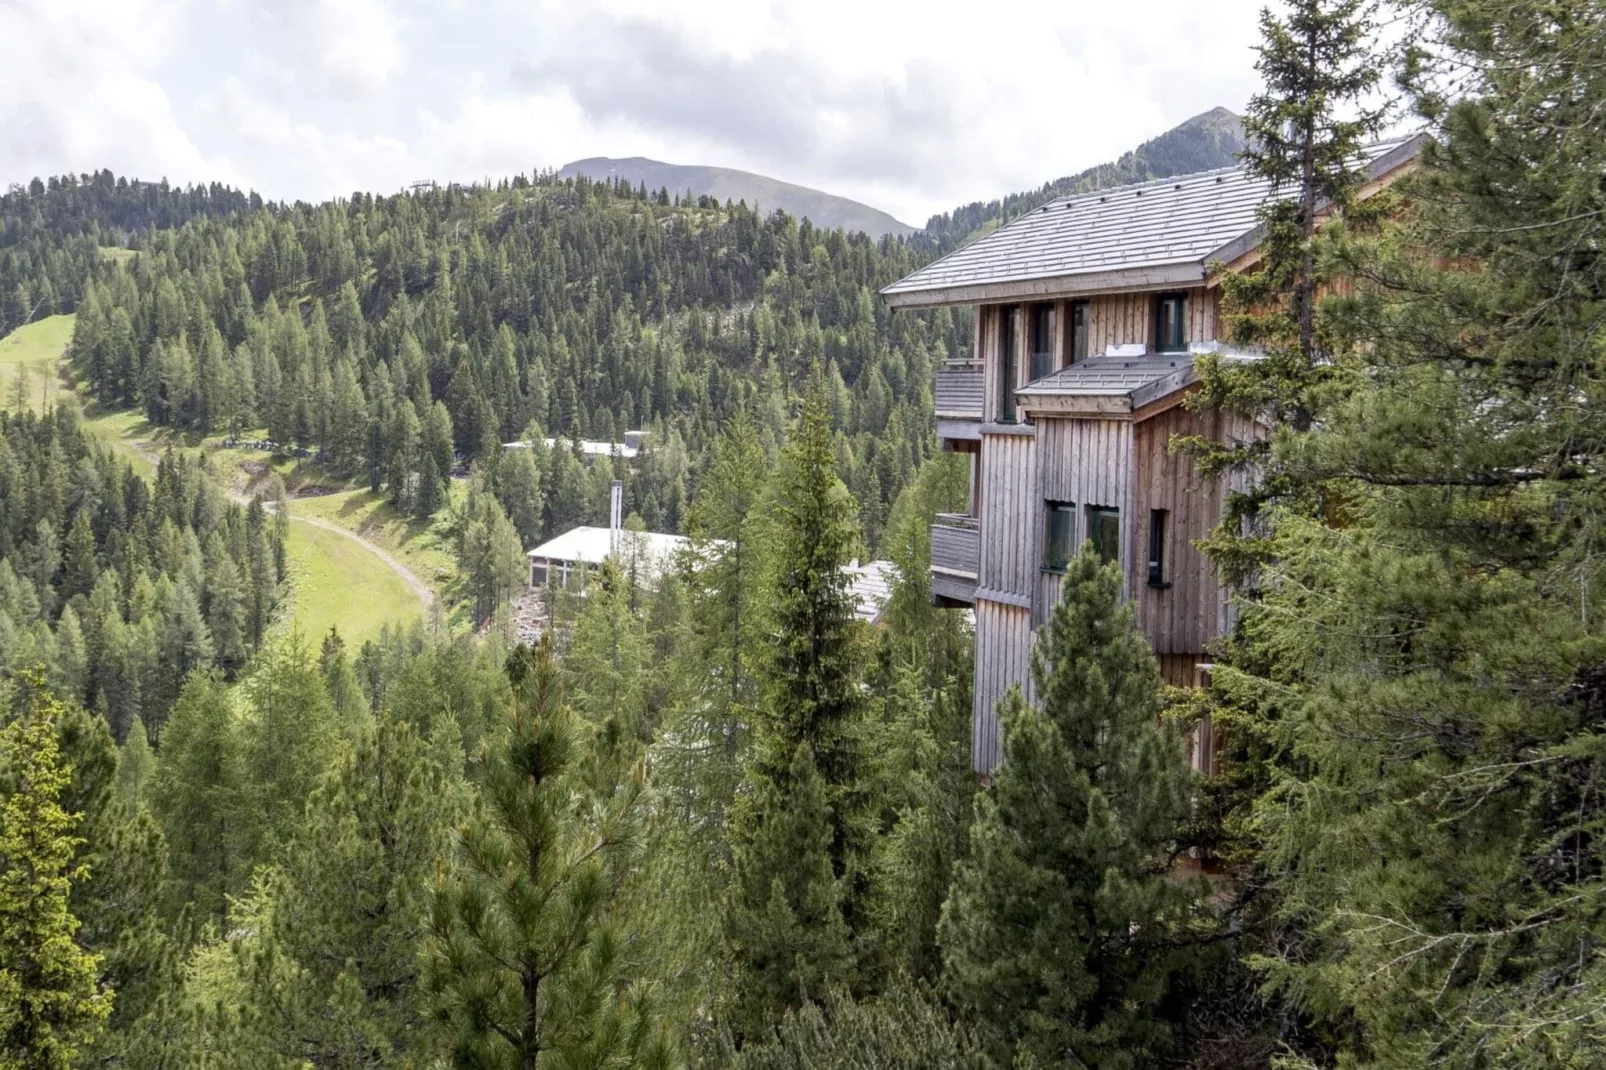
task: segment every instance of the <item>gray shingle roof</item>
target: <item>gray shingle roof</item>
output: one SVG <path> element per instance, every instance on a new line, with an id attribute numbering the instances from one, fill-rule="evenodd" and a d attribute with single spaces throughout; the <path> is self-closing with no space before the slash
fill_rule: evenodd
<path id="1" fill-rule="evenodd" d="M 1214 259 L 1228 259 L 1252 248 L 1257 209 L 1272 193 L 1269 183 L 1234 167 L 1071 196 L 1049 202 L 881 290 L 893 306 L 915 307 L 965 303 L 1041 293 L 1179 285 L 1202 280 L 1205 266 Z M 1420 137 L 1380 143 L 1366 149 L 1372 178 L 1393 170 L 1416 155 Z"/>
<path id="2" fill-rule="evenodd" d="M 1066 367 L 1028 384 L 1017 391 L 1020 396 L 1107 396 L 1126 395 L 1179 371 L 1191 371 L 1193 358 L 1190 354 L 1148 355 L 1133 357 L 1096 356 Z"/>

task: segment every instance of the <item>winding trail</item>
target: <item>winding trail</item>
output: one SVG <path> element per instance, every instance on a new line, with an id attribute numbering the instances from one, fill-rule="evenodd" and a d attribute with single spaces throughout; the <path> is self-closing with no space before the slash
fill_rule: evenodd
<path id="1" fill-rule="evenodd" d="M 401 578 L 417 596 L 426 612 L 434 605 L 437 598 L 433 588 L 408 568 L 405 564 L 365 537 L 349 529 L 321 519 L 296 515 L 292 510 L 290 518 L 292 522 L 308 524 L 355 542 L 377 557 Z M 160 457 L 143 442 L 129 441 L 130 448 L 153 465 L 159 463 Z M 231 490 L 229 495 L 232 500 L 243 505 L 249 504 L 251 497 Z M 266 511 L 275 513 L 274 502 L 264 500 L 263 505 Z"/>

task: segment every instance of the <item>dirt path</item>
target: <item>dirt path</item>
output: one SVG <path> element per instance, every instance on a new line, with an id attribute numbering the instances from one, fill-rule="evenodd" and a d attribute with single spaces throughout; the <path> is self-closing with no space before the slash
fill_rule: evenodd
<path id="1" fill-rule="evenodd" d="M 366 538 L 351 530 L 318 518 L 298 516 L 291 512 L 291 521 L 307 524 L 341 536 L 357 543 L 376 556 L 403 579 L 418 597 L 427 611 L 434 603 L 436 598 L 435 591 L 402 562 Z M 273 512 L 273 503 L 264 501 L 264 509 Z M 247 498 L 236 496 L 236 500 L 248 502 Z"/>
<path id="2" fill-rule="evenodd" d="M 292 511 L 290 520 L 319 528 L 355 542 L 377 557 L 399 576 L 413 591 L 426 611 L 434 605 L 436 598 L 433 588 L 414 573 L 402 562 L 366 538 L 351 530 L 318 518 L 299 516 Z M 160 462 L 160 457 L 142 442 L 130 441 L 129 446 L 138 454 L 154 465 Z M 243 505 L 249 504 L 251 497 L 232 491 L 230 495 L 232 500 Z M 274 513 L 274 502 L 263 501 L 264 509 Z"/>

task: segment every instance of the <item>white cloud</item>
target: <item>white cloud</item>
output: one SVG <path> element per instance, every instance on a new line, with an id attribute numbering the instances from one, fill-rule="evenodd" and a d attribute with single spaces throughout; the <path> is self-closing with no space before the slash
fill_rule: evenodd
<path id="1" fill-rule="evenodd" d="M 1257 0 L 1130 0 L 1117 4 L 995 0 L 983 8 L 854 0 L 706 0 L 667 5 L 658 0 L 453 0 L 0 0 L 0 34 L 13 60 L 0 70 L 0 184 L 44 173 L 95 168 L 248 185 L 273 198 L 318 198 L 364 188 L 390 191 L 419 178 L 492 179 L 592 155 L 635 156 L 739 167 L 852 196 L 918 224 L 934 211 L 1028 187 L 1111 158 L 1210 106 L 1241 107 L 1252 89 Z"/>

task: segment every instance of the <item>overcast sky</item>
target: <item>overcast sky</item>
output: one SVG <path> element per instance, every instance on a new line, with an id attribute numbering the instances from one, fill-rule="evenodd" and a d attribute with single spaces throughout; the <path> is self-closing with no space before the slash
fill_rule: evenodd
<path id="1" fill-rule="evenodd" d="M 839 0 L 269 0 L 0 0 L 0 187 L 41 175 L 109 168 L 136 178 L 226 182 L 277 199 L 320 199 L 360 190 L 390 192 L 418 179 L 473 181 L 552 167 L 587 156 L 634 156 L 742 168 L 853 197 L 919 226 L 934 212 L 1034 185 L 1109 159 L 1192 115 L 1221 104 L 1239 111 L 1256 86 L 1252 65 L 1259 0 L 998 0 L 960 4 Z"/>

